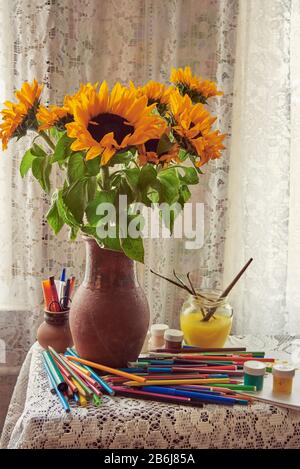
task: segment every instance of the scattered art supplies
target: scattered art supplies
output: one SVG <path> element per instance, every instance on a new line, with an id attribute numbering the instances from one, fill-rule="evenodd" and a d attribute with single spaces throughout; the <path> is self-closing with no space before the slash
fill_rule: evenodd
<path id="1" fill-rule="evenodd" d="M 264 400 L 266 391 L 268 402 L 279 402 L 276 395 L 276 401 L 272 393 L 272 367 L 274 363 L 274 358 L 265 357 L 264 352 L 259 351 L 251 352 L 244 349 L 234 349 L 210 350 L 205 352 L 201 350 L 183 347 L 179 352 L 163 353 L 150 352 L 133 363 L 129 363 L 127 368 L 117 369 L 112 368 L 80 358 L 74 350 L 70 348 L 63 354 L 58 353 L 50 346 L 43 354 L 45 369 L 49 377 L 50 392 L 56 393 L 64 410 L 69 412 L 73 405 L 85 406 L 91 403 L 95 405 L 102 405 L 102 394 L 113 395 L 185 405 L 191 405 L 200 407 L 207 403 L 232 406 L 237 405 L 247 406 L 256 400 Z M 258 393 L 255 384 L 244 384 L 244 363 L 254 360 L 261 363 L 262 367 L 267 366 L 268 376 L 263 379 L 267 384 Z M 291 399 L 292 394 L 283 399 Z"/>
<path id="2" fill-rule="evenodd" d="M 59 280 L 56 280 L 54 276 L 51 276 L 47 279 L 42 281 L 42 286 L 44 298 L 44 307 L 45 311 L 54 312 L 60 312 L 68 310 L 69 306 L 74 289 L 75 283 L 75 279 L 74 275 L 69 278 L 66 277 L 66 269 L 64 268 L 60 276 Z"/>
<path id="3" fill-rule="evenodd" d="M 68 412 L 71 408 L 72 402 L 76 405 L 85 406 L 91 403 L 99 406 L 102 402 L 102 395 L 106 394 L 168 403 L 201 407 L 207 403 L 231 406 L 236 405 L 245 406 L 250 405 L 257 400 L 287 407 L 300 409 L 300 374 L 295 373 L 293 389 L 290 394 L 282 392 L 273 393 L 273 377 L 276 373 L 278 365 L 273 357 L 266 357 L 263 351 L 248 351 L 243 348 L 225 348 L 221 350 L 215 349 L 204 351 L 198 348 L 191 348 L 187 350 L 184 345 L 179 352 L 150 352 L 146 355 L 140 356 L 136 362 L 128 363 L 127 368 L 115 369 L 83 359 L 70 347 L 64 354 L 59 354 L 49 346 L 49 351 L 44 351 L 43 355 L 46 371 L 49 377 L 49 391 L 57 394 L 63 408 Z M 244 373 L 249 371 L 249 363 L 254 361 L 260 365 L 255 365 L 254 369 L 264 369 L 263 386 L 259 380 L 258 386 L 260 392 L 254 383 L 244 383 Z M 285 366 L 285 379 L 290 377 L 290 367 Z M 275 374 L 271 376 L 274 365 Z"/>

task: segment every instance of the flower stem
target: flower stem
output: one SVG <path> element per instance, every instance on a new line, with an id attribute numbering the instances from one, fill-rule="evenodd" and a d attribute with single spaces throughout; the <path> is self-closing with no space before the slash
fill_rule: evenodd
<path id="1" fill-rule="evenodd" d="M 55 150 L 55 145 L 45 131 L 40 131 L 39 134 L 45 141 L 52 150 Z"/>

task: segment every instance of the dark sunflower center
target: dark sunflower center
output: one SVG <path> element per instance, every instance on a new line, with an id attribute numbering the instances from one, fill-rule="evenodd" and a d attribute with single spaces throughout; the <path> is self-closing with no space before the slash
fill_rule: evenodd
<path id="1" fill-rule="evenodd" d="M 157 152 L 158 142 L 159 144 L 159 139 L 149 139 L 145 144 L 146 153 L 147 152 Z"/>
<path id="2" fill-rule="evenodd" d="M 114 137 L 116 141 L 120 146 L 125 136 L 134 132 L 134 127 L 128 124 L 126 120 L 122 117 L 114 114 L 107 113 L 103 113 L 91 119 L 88 125 L 88 131 L 96 141 L 100 142 L 103 137 L 110 132 L 114 132 Z"/>

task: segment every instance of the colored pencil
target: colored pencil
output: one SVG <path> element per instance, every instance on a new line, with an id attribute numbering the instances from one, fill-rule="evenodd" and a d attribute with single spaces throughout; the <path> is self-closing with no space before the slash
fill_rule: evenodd
<path id="1" fill-rule="evenodd" d="M 85 397 L 87 396 L 85 395 L 87 395 L 85 391 L 80 384 L 76 379 L 72 377 L 71 380 L 74 386 L 76 386 L 77 389 L 79 394 Z"/>
<path id="2" fill-rule="evenodd" d="M 60 363 L 55 357 L 54 359 L 64 378 L 64 379 L 66 378 L 70 380 L 71 379 L 71 375 Z"/>
<path id="3" fill-rule="evenodd" d="M 81 378 L 82 379 L 90 383 L 94 386 L 97 385 L 97 382 L 92 378 L 85 373 L 84 373 L 79 369 L 72 363 L 69 363 L 69 367 L 73 369 L 75 373 L 79 375 Z"/>
<path id="4" fill-rule="evenodd" d="M 209 361 L 210 360 L 215 361 L 217 358 L 217 361 L 221 362 L 222 361 L 228 361 L 228 359 L 237 362 L 245 363 L 244 362 L 249 360 L 249 358 L 247 357 L 235 356 L 210 356 L 200 355 L 194 356 L 186 355 L 182 355 L 181 354 L 180 359 L 195 360 L 205 360 Z M 273 358 L 263 358 L 257 357 L 256 356 L 255 361 L 268 362 L 273 362 L 276 360 Z"/>
<path id="5" fill-rule="evenodd" d="M 80 405 L 80 401 L 79 396 L 77 393 L 74 393 L 73 396 L 74 401 L 79 405 Z"/>
<path id="6" fill-rule="evenodd" d="M 189 346 L 183 346 L 181 349 L 175 352 L 174 350 L 170 349 L 160 348 L 162 349 L 156 349 L 155 352 L 162 353 L 170 353 L 176 355 L 174 354 L 183 353 L 196 353 L 201 352 L 205 353 L 208 352 L 219 353 L 234 352 L 241 353 L 246 352 L 246 348 L 245 347 L 229 348 L 205 348 Z"/>
<path id="7" fill-rule="evenodd" d="M 79 398 L 80 406 L 85 407 L 87 406 L 87 399 L 81 394 L 79 394 Z"/>
<path id="8" fill-rule="evenodd" d="M 202 374 L 196 375 L 191 374 L 173 375 L 164 374 L 158 375 L 146 374 L 141 375 L 146 378 L 147 382 L 149 380 L 153 381 L 154 380 L 164 380 L 173 381 L 192 379 L 194 380 L 199 379 L 211 379 L 216 380 L 228 378 L 228 376 L 226 375 L 206 375 Z M 113 383 L 120 382 L 125 382 L 127 378 L 108 376 L 107 380 Z"/>
<path id="9" fill-rule="evenodd" d="M 114 391 L 113 390 L 106 382 L 103 378 L 98 376 L 91 368 L 86 365 L 81 365 L 88 371 L 89 371 L 91 377 L 94 378 L 103 389 L 105 391 L 109 394 L 112 395 L 114 395 Z M 76 357 L 80 357 L 78 355 L 73 349 L 69 348 L 68 347 L 67 352 L 70 354 L 68 355 L 72 355 Z"/>
<path id="10" fill-rule="evenodd" d="M 69 278 L 66 282 L 66 284 L 63 295 L 63 310 L 67 310 L 68 308 L 69 301 L 70 295 L 70 280 Z"/>
<path id="11" fill-rule="evenodd" d="M 254 386 L 239 384 L 232 384 L 230 383 L 225 385 L 226 388 L 232 390 L 249 391 L 256 391 L 256 387 Z M 215 382 L 214 387 L 221 387 L 223 386 L 218 383 L 216 383 Z"/>
<path id="12" fill-rule="evenodd" d="M 63 377 L 52 356 L 49 351 L 44 350 L 42 353 L 44 359 L 48 366 L 59 391 L 63 392 L 67 390 L 67 385 Z"/>
<path id="13" fill-rule="evenodd" d="M 55 391 L 61 402 L 64 409 L 67 413 L 70 412 L 70 408 L 68 403 L 63 394 L 59 389 L 55 380 L 52 370 L 49 366 L 47 362 L 44 357 L 44 365 L 49 378 L 53 387 L 54 387 Z"/>
<path id="14" fill-rule="evenodd" d="M 99 395 L 95 394 L 93 394 L 93 404 L 98 407 L 99 406 L 102 404 L 102 401 Z"/>
<path id="15" fill-rule="evenodd" d="M 42 282 L 42 287 L 44 299 L 44 307 L 46 311 L 49 311 L 49 305 L 51 304 L 52 300 L 51 285 L 49 280 L 47 279 Z"/>
<path id="16" fill-rule="evenodd" d="M 144 391 L 154 392 L 153 393 L 157 392 L 163 394 L 177 396 L 188 397 L 196 399 L 205 400 L 203 401 L 219 404 L 225 404 L 232 405 L 236 404 L 247 405 L 248 401 L 240 399 L 236 399 L 234 398 L 208 394 L 199 392 L 188 391 L 165 387 L 147 386 Z M 144 390 L 144 387 L 141 389 Z"/>
<path id="17" fill-rule="evenodd" d="M 198 402 L 200 401 L 193 400 L 190 398 L 175 396 L 168 396 L 164 394 L 154 393 L 142 391 L 133 390 L 129 390 L 126 388 L 115 386 L 114 389 L 118 395 L 135 398 L 138 399 L 142 399 L 163 402 L 168 403 L 172 403 L 186 405 L 192 405 L 196 407 L 203 407 L 203 403 Z"/>
<path id="18" fill-rule="evenodd" d="M 128 373 L 109 367 L 80 358 L 72 356 L 73 355 L 66 355 L 66 359 L 73 361 L 77 361 L 80 363 L 105 372 L 121 376 L 135 381 L 139 383 L 143 383 L 145 382 L 145 378 L 132 374 Z"/>
<path id="19" fill-rule="evenodd" d="M 124 385 L 129 386 L 158 386 L 162 386 L 166 384 L 168 385 L 185 384 L 226 384 L 230 382 L 231 381 L 227 378 L 223 378 L 219 379 L 184 379 L 180 380 L 180 379 L 176 380 L 176 379 L 165 380 L 161 379 L 157 380 L 146 380 L 142 383 L 134 381 L 129 381 L 124 383 Z"/>
<path id="20" fill-rule="evenodd" d="M 56 312 L 60 312 L 61 310 L 59 299 L 55 283 L 55 279 L 54 276 L 50 276 L 52 277 L 49 277 L 51 291 L 52 299 L 52 305 L 50 302 L 50 309 L 56 311 Z"/>
<path id="21" fill-rule="evenodd" d="M 77 372 L 74 372 L 74 371 L 68 364 L 53 348 L 49 346 L 50 347 L 48 347 L 50 351 L 57 359 L 66 370 L 72 375 L 85 391 L 88 396 L 92 396 L 93 393 L 86 385 L 82 380 Z"/>

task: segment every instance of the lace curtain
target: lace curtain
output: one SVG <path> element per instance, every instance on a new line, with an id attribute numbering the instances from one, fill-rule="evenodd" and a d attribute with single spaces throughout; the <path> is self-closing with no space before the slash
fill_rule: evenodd
<path id="1" fill-rule="evenodd" d="M 232 300 L 236 313 L 235 331 L 266 334 L 283 333 L 300 333 L 300 191 L 299 187 L 300 173 L 299 143 L 300 105 L 300 4 L 299 0 L 248 0 L 240 2 L 239 23 L 237 37 L 232 138 L 230 151 L 228 228 L 226 236 L 225 263 L 225 284 L 247 259 L 253 255 L 254 261 L 246 276 L 233 292 Z"/>
<path id="2" fill-rule="evenodd" d="M 60 102 L 65 93 L 75 90 L 81 82 L 108 79 L 110 84 L 117 80 L 126 83 L 131 79 L 139 84 L 151 79 L 167 81 L 171 66 L 191 65 L 194 71 L 217 81 L 225 96 L 211 105 L 219 117 L 219 127 L 230 136 L 235 38 L 238 2 L 234 0 L 129 0 L 123 1 L 99 0 L 34 0 L 30 2 L 15 0 L 8 2 L 1 0 L 2 45 L 1 60 L 1 92 L 5 98 L 11 98 L 14 89 L 19 87 L 23 81 L 35 77 L 44 84 L 44 96 L 51 102 Z M 54 238 L 43 218 L 50 203 L 30 176 L 21 181 L 18 170 L 23 148 L 20 144 L 10 144 L 10 150 L 0 156 L 0 247 L 1 335 L 7 342 L 12 361 L 18 361 L 20 354 L 34 338 L 36 325 L 41 317 L 41 303 L 40 280 L 51 272 L 57 274 L 64 265 L 80 279 L 83 273 L 84 257 L 82 242 L 69 243 L 65 232 Z M 149 274 L 149 265 L 167 276 L 174 268 L 181 272 L 198 269 L 205 265 L 212 273 L 216 281 L 220 281 L 223 267 L 223 254 L 228 164 L 228 155 L 225 151 L 224 159 L 210 163 L 193 195 L 193 200 L 205 202 L 206 209 L 206 242 L 202 250 L 186 251 L 182 242 L 173 240 L 146 240 L 146 264 L 140 271 L 142 282 L 148 296 L 153 320 L 167 321 L 170 325 L 178 326 L 179 307 L 182 300 L 179 291 Z"/>

